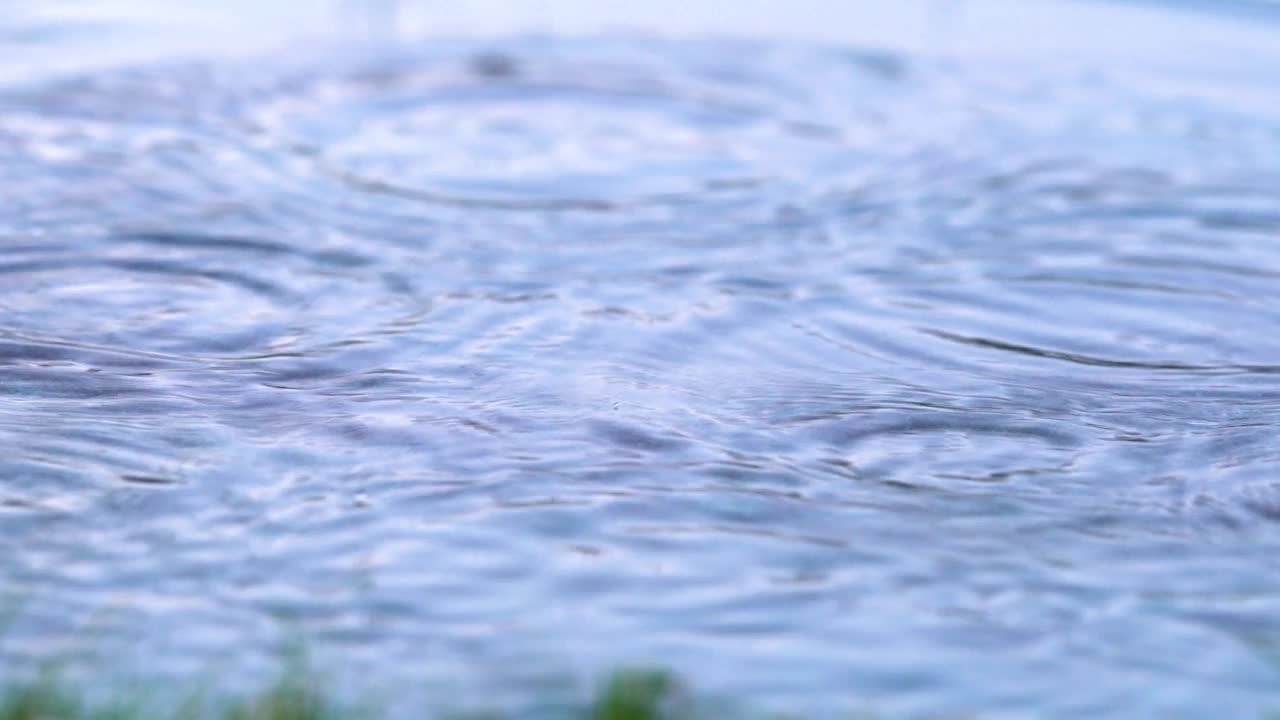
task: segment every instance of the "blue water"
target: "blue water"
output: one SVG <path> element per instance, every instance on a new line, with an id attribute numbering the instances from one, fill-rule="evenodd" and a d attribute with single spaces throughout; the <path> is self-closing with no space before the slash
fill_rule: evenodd
<path id="1" fill-rule="evenodd" d="M 211 672 L 250 684 L 272 669 L 281 641 L 299 635 L 346 686 L 443 704 L 491 703 L 531 713 L 570 682 L 628 662 L 673 666 L 700 691 L 814 718 L 869 707 L 891 716 L 972 711 L 982 717 L 1251 718 L 1280 705 L 1280 20 L 1260 2 L 1177 9 L 1117 3 L 744 3 L 606 10 L 579 2 L 311 6 L 232 1 L 214 10 L 112 0 L 14 4 L 0 23 L 0 587 L 19 607 L 0 645 L 11 667 L 98 652 L 117 674 L 190 680 Z"/>

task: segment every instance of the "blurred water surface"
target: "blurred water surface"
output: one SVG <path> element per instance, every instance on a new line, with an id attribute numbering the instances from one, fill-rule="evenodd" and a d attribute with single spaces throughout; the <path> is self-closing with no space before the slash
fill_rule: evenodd
<path id="1" fill-rule="evenodd" d="M 1248 717 L 1277 705 L 1280 682 L 1280 28 L 1259 2 L 1193 12 L 1107 3 L 664 3 L 622 9 L 569 1 L 382 5 L 233 3 L 180 6 L 116 0 L 7 4 L 0 36 L 0 588 L 26 603 L 0 646 L 5 658 L 31 660 L 92 644 L 110 649 L 119 671 L 186 678 L 229 665 L 248 678 L 269 667 L 282 634 L 297 631 L 347 677 L 535 710 L 554 678 L 640 660 L 670 664 L 709 691 L 815 717 L 867 703 L 890 714 L 978 709 L 984 717 Z"/>

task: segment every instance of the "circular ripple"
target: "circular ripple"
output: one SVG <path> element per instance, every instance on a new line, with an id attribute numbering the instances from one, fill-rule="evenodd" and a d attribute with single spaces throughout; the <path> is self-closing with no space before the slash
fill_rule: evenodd
<path id="1" fill-rule="evenodd" d="M 148 73 L 136 72 L 116 81 L 83 82 L 15 96 L 15 101 L 40 109 L 40 116 L 15 112 L 0 121 L 0 177 L 16 189 L 0 199 L 0 239 L 6 250 L 0 261 L 0 331 L 127 350 L 204 357 L 237 357 L 310 352 L 388 332 L 423 312 L 423 302 L 411 284 L 374 259 L 396 260 L 395 251 L 335 223 L 333 207 L 315 200 L 330 188 L 296 168 L 260 153 L 249 136 L 226 131 L 239 120 L 236 98 L 255 94 L 253 87 L 206 87 L 193 102 L 221 121 L 172 110 L 167 88 L 133 93 L 129 104 L 114 95 L 122 87 L 148 87 Z"/>
<path id="2" fill-rule="evenodd" d="M 0 306 L 7 311 L 4 327 L 13 332 L 140 351 L 200 356 L 234 356 L 258 353 L 295 351 L 349 338 L 352 332 L 371 331 L 387 315 L 350 306 L 354 286 L 380 283 L 377 278 L 341 278 L 321 259 L 275 243 L 248 238 L 191 234 L 140 233 L 113 235 L 54 250 L 36 248 L 0 264 Z"/>
<path id="3" fill-rule="evenodd" d="M 847 149 L 840 130 L 818 115 L 824 100 L 808 86 L 776 74 L 761 48 L 740 47 L 730 64 L 707 48 L 674 47 L 666 63 L 652 52 L 566 43 L 554 51 L 515 48 L 503 54 L 460 52 L 452 56 L 393 58 L 361 73 L 331 76 L 295 87 L 253 113 L 254 122 L 357 188 L 444 204 L 514 209 L 607 209 L 631 204 L 703 201 L 723 195 L 760 194 L 760 187 L 809 178 Z M 858 92 L 864 115 L 897 77 L 884 77 L 884 61 L 860 63 L 853 58 L 836 66 L 849 93 Z"/>

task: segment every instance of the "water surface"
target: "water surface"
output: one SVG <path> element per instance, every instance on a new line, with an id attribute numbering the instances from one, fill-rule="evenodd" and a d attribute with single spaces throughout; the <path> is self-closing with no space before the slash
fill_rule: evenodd
<path id="1" fill-rule="evenodd" d="M 1246 717 L 1275 706 L 1280 684 L 1280 124 L 1280 56 L 1258 38 L 1280 36 L 1266 12 L 1233 17 L 1049 2 L 1013 17 L 1076 18 L 1072 53 L 1045 49 L 981 22 L 1002 3 L 973 3 L 937 20 L 927 3 L 884 17 L 884 43 L 863 25 L 842 41 L 781 20 L 776 38 L 753 26 L 696 40 L 654 18 L 653 31 L 517 32 L 473 5 L 480 31 L 369 40 L 370 29 L 303 45 L 284 12 L 229 8 L 264 23 L 253 37 L 215 28 L 185 49 L 162 29 L 180 21 L 125 1 L 23 5 L 0 25 L 0 46 L 10 58 L 0 102 L 0 587 L 28 600 L 2 646 L 7 658 L 33 660 L 95 642 L 112 649 L 117 669 L 182 678 L 231 664 L 248 680 L 269 667 L 281 637 L 300 631 L 331 668 L 378 686 L 450 688 L 450 694 L 527 708 L 555 678 L 641 660 L 672 665 L 709 691 L 814 716 L 867 702 L 889 714 L 977 709 L 985 717 Z M 1096 17 L 1147 29 L 1127 46 L 1087 41 Z M 1238 54 L 1183 51 L 1238 39 Z M 742 17 L 783 17 L 783 8 L 760 3 Z"/>

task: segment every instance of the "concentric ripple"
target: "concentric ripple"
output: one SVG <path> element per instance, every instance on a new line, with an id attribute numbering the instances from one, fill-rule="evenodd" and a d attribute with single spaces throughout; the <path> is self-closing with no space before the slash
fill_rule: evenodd
<path id="1" fill-rule="evenodd" d="M 1250 716 L 1267 708 L 1277 681 L 1280 484 L 1273 430 L 1280 418 L 1280 124 L 1275 74 L 1242 64 L 1210 84 L 1160 65 L 1120 65 L 1052 57 L 913 56 L 762 42 L 601 38 L 462 42 L 114 69 L 5 88 L 0 105 L 0 586 L 35 599 L 3 652 L 29 661 L 83 634 L 85 618 L 112 617 L 102 636 L 125 667 L 186 678 L 229 656 L 254 680 L 282 632 L 314 637 L 317 658 L 338 657 L 395 686 L 422 681 L 525 709 L 543 668 L 601 667 L 647 659 L 676 665 L 712 691 L 760 696 L 762 705 L 813 715 L 862 700 L 891 714 L 985 710 L 1012 717 Z"/>
<path id="2" fill-rule="evenodd" d="M 833 140 L 850 129 L 814 122 L 814 112 L 829 100 L 776 74 L 781 50 L 745 44 L 683 51 L 679 62 L 639 45 L 599 43 L 566 56 L 540 42 L 494 50 L 465 50 L 453 56 L 411 57 L 354 72 L 313 78 L 254 110 L 254 122 L 353 187 L 433 203 L 485 209 L 605 211 L 639 204 L 704 202 L 726 194 L 738 198 L 759 194 L 762 186 L 803 183 L 851 149 Z M 859 93 L 860 115 L 895 91 L 897 77 L 883 73 L 875 56 L 852 55 L 820 70 Z"/>

